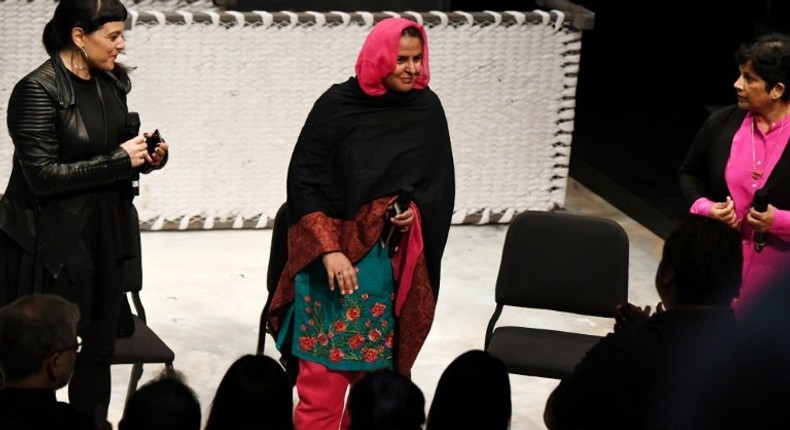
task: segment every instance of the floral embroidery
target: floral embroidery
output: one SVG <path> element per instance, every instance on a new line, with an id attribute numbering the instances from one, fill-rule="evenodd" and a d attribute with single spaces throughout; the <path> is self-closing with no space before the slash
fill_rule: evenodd
<path id="1" fill-rule="evenodd" d="M 371 309 L 371 315 L 378 318 L 382 316 L 386 308 L 385 304 L 380 303 L 376 303 Z"/>
<path id="2" fill-rule="evenodd" d="M 341 300 L 343 309 L 336 320 L 330 322 L 324 321 L 325 313 L 321 311 L 321 301 L 314 301 L 310 295 L 304 297 L 304 312 L 308 317 L 307 324 L 300 325 L 299 350 L 321 357 L 328 357 L 329 361 L 335 363 L 346 360 L 351 361 L 359 361 L 371 364 L 387 362 L 392 359 L 393 338 L 391 308 L 388 304 L 373 300 L 369 294 L 362 294 L 345 296 Z"/>
<path id="3" fill-rule="evenodd" d="M 357 307 L 351 307 L 346 310 L 346 319 L 350 321 L 355 321 L 359 319 L 361 315 L 360 309 Z"/>

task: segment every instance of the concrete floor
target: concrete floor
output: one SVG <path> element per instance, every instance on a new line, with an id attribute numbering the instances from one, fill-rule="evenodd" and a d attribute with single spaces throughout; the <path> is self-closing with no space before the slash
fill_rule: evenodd
<path id="1" fill-rule="evenodd" d="M 149 324 L 176 352 L 175 368 L 182 372 L 199 397 L 205 419 L 215 390 L 226 369 L 239 356 L 255 352 L 260 312 L 266 298 L 266 276 L 271 230 L 225 230 L 221 231 L 147 232 L 142 236 L 145 282 L 142 297 L 149 319 Z M 451 227 L 443 264 L 442 284 L 434 326 L 413 368 L 413 380 L 425 393 L 427 409 L 442 371 L 456 356 L 469 349 L 482 349 L 485 329 L 494 307 L 494 287 L 507 225 L 465 226 Z M 572 179 L 568 181 L 566 207 L 569 212 L 609 217 L 625 227 L 630 241 L 629 301 L 641 305 L 654 305 L 659 301 L 653 285 L 653 278 L 661 253 L 662 239 L 640 225 Z M 515 430 L 546 429 L 541 419 L 545 400 L 558 381 L 550 379 L 511 375 L 513 411 L 511 428 Z M 522 322 L 601 334 L 611 331 L 611 323 L 585 318 L 562 316 L 552 312 L 506 312 L 502 316 L 501 323 Z M 120 420 L 131 366 L 114 366 L 113 371 L 113 390 L 109 418 L 114 425 Z M 141 384 L 150 379 L 164 367 L 150 364 L 145 369 Z M 268 337 L 265 353 L 274 357 L 280 356 Z M 60 390 L 57 397 L 65 400 L 65 390 Z"/>

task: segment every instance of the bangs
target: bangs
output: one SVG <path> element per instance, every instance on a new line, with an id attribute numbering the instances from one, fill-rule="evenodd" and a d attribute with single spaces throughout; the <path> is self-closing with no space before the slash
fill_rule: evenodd
<path id="1" fill-rule="evenodd" d="M 124 5 L 118 0 L 97 0 L 97 13 L 94 19 L 94 23 L 97 28 L 108 22 L 113 22 L 120 21 L 125 22 L 128 14 Z"/>

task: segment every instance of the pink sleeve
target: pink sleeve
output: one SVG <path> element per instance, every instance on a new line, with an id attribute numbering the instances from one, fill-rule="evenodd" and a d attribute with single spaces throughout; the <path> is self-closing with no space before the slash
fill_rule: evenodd
<path id="1" fill-rule="evenodd" d="M 779 209 L 775 209 L 774 214 L 774 220 L 769 230 L 773 234 L 783 241 L 790 242 L 790 211 L 786 210 Z"/>
<path id="2" fill-rule="evenodd" d="M 711 200 L 705 197 L 701 197 L 694 202 L 689 211 L 690 213 L 698 215 L 708 216 L 712 207 L 715 203 Z"/>

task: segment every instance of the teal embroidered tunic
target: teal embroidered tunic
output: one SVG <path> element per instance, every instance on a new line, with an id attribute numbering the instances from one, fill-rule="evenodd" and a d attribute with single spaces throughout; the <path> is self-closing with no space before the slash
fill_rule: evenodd
<path id="1" fill-rule="evenodd" d="M 392 368 L 394 330 L 395 326 L 394 307 L 395 287 L 391 262 L 387 249 L 377 244 L 356 264 L 359 289 L 353 294 L 341 296 L 338 288 L 331 292 L 327 283 L 327 274 L 321 260 L 317 259 L 295 276 L 295 294 L 294 301 L 285 318 L 285 330 L 281 330 L 278 339 L 278 349 L 291 340 L 293 355 L 301 359 L 316 362 L 334 370 L 369 371 L 384 367 Z"/>

